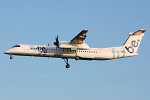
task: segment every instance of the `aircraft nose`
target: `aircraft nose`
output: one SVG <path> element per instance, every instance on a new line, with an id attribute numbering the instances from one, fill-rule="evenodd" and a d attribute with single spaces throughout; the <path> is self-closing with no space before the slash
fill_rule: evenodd
<path id="1" fill-rule="evenodd" d="M 7 50 L 3 53 L 6 54 L 10 54 L 11 52 L 10 48 L 9 50 Z"/>

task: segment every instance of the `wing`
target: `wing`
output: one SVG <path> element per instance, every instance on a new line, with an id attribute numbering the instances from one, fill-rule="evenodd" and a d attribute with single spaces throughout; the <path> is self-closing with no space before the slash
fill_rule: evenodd
<path id="1" fill-rule="evenodd" d="M 82 44 L 84 41 L 86 37 L 86 34 L 88 30 L 82 30 L 77 36 L 72 39 L 70 43 L 73 44 Z"/>

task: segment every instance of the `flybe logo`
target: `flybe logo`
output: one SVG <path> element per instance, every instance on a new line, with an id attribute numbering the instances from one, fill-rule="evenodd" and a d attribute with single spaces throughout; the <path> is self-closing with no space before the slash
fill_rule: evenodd
<path id="1" fill-rule="evenodd" d="M 38 47 L 30 46 L 30 50 L 34 50 L 34 52 L 39 51 L 42 53 L 47 53 L 47 51 L 45 47 L 41 47 L 37 46 Z"/>
<path id="2" fill-rule="evenodd" d="M 126 50 L 130 53 L 134 53 L 134 48 L 138 47 L 140 41 L 139 38 L 136 42 L 136 40 L 134 40 L 131 42 L 131 46 L 127 47 L 125 45 Z"/>

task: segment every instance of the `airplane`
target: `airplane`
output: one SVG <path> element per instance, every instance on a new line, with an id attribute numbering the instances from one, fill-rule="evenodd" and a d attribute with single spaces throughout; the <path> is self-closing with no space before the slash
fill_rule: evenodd
<path id="1" fill-rule="evenodd" d="M 141 40 L 144 35 L 144 32 L 147 30 L 142 29 L 132 33 L 129 33 L 129 36 L 125 43 L 124 42 L 123 46 L 116 47 L 102 48 L 92 48 L 85 43 L 86 33 L 89 31 L 87 30 L 83 30 L 75 37 L 70 41 L 60 41 L 58 40 L 58 36 L 57 34 L 56 41 L 56 42 L 52 43 L 56 46 L 36 45 L 32 45 L 20 44 L 16 45 L 4 52 L 4 54 L 6 54 L 10 55 L 10 59 L 14 59 L 12 55 L 26 56 L 47 57 L 58 58 L 62 58 L 66 64 L 66 68 L 69 68 L 70 66 L 68 62 L 68 59 L 83 60 L 108 60 L 121 58 L 130 57 L 138 55 L 137 51 L 140 44 Z"/>

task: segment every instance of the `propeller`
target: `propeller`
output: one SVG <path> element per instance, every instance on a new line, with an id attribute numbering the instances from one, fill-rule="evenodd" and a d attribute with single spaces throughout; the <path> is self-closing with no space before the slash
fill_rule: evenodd
<path id="1" fill-rule="evenodd" d="M 57 42 L 52 43 L 58 47 L 59 45 L 58 36 L 57 34 L 56 41 Z"/>

